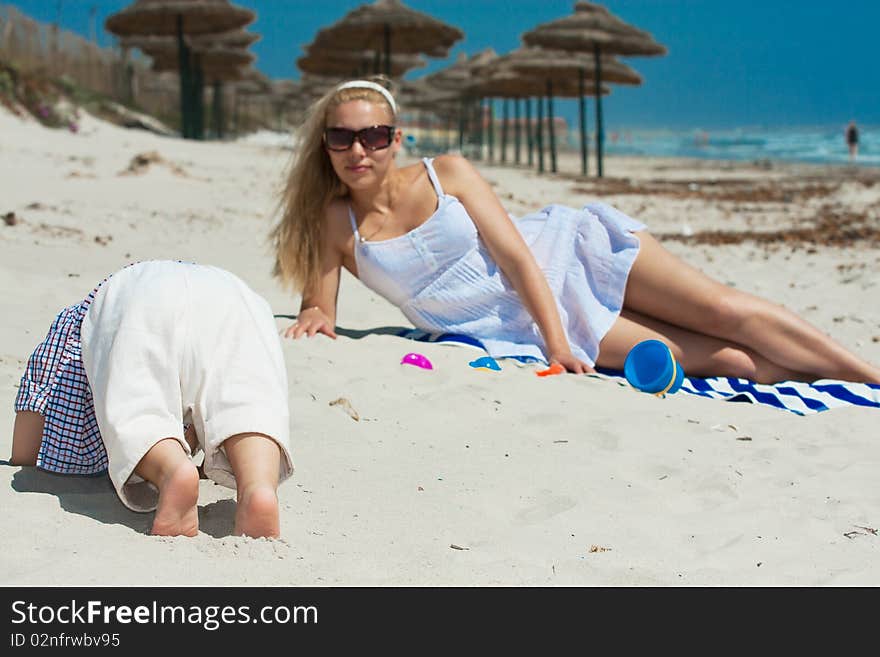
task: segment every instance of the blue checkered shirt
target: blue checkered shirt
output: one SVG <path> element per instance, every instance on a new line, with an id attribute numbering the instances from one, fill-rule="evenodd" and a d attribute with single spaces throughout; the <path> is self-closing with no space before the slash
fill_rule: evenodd
<path id="1" fill-rule="evenodd" d="M 43 469 L 62 474 L 95 474 L 107 469 L 107 457 L 95 416 L 92 396 L 81 358 L 81 325 L 87 311 L 97 292 L 96 288 L 81 302 L 63 309 L 57 316 L 44 340 L 35 349 L 28 361 L 15 402 L 15 411 L 33 411 L 44 415 L 44 429 L 36 465 Z"/>

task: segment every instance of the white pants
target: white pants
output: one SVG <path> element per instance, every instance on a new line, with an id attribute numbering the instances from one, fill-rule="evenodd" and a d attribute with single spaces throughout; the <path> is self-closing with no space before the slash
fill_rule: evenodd
<path id="1" fill-rule="evenodd" d="M 122 502 L 133 511 L 151 511 L 157 507 L 158 493 L 154 486 L 133 474 L 138 463 L 154 445 L 165 438 L 176 438 L 188 455 L 193 456 L 183 436 L 184 419 L 192 422 L 204 455 L 204 473 L 217 483 L 234 488 L 236 483 L 222 444 L 227 438 L 240 433 L 265 433 L 279 445 L 282 455 L 278 481 L 286 479 L 294 471 L 289 449 L 289 422 L 287 378 L 278 334 L 269 304 L 233 274 L 215 267 L 167 261 L 138 262 L 114 274 L 100 288 L 82 324 L 82 359 L 93 395 L 96 419 L 107 451 L 109 475 Z"/>

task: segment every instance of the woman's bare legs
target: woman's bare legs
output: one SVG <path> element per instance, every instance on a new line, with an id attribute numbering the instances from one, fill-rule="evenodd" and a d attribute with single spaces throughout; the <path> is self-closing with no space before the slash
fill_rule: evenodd
<path id="1" fill-rule="evenodd" d="M 698 376 L 725 376 L 743 378 L 762 383 L 770 383 L 785 380 L 803 380 L 806 375 L 782 367 L 744 346 L 679 327 L 625 309 L 612 328 L 601 342 L 597 366 L 621 369 L 630 350 L 637 342 L 649 339 L 661 340 L 669 346 L 676 358 L 681 364 L 686 374 Z"/>
<path id="2" fill-rule="evenodd" d="M 664 248 L 648 233 L 640 231 L 640 253 L 630 273 L 625 296 L 625 308 L 672 325 L 739 345 L 788 371 L 802 373 L 801 379 L 810 381 L 821 378 L 880 383 L 880 370 L 859 358 L 829 337 L 787 309 L 761 298 L 721 284 L 676 257 Z M 680 345 L 685 355 L 689 343 Z"/>
<path id="3" fill-rule="evenodd" d="M 44 418 L 42 414 L 31 411 L 17 411 L 15 417 L 13 430 L 12 453 L 9 461 L 11 465 L 28 466 L 35 466 L 41 442 L 44 424 Z"/>
<path id="4" fill-rule="evenodd" d="M 151 531 L 152 535 L 177 536 L 196 536 L 198 532 L 198 514 L 197 505 L 199 485 L 199 475 L 195 467 L 179 442 L 173 438 L 167 438 L 156 443 L 141 460 L 135 470 L 136 474 L 155 485 L 159 491 L 159 500 Z"/>
<path id="5" fill-rule="evenodd" d="M 255 433 L 246 433 L 233 436 L 224 441 L 223 448 L 230 463 L 236 480 L 237 496 L 237 507 L 235 517 L 234 534 L 255 537 L 269 537 L 276 538 L 280 536 L 280 524 L 277 493 L 280 466 L 281 452 L 276 442 L 267 436 Z"/>

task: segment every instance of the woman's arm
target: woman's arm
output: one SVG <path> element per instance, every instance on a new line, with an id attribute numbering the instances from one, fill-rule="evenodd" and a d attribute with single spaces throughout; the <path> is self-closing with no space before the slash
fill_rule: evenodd
<path id="1" fill-rule="evenodd" d="M 321 245 L 321 269 L 316 287 L 303 290 L 301 305 L 296 321 L 284 331 L 284 337 L 292 337 L 296 339 L 304 335 L 312 337 L 319 332 L 334 339 L 337 337 L 335 330 L 336 311 L 341 271 L 343 260 L 339 240 L 342 236 L 336 228 L 343 223 L 332 219 L 337 208 L 330 206 L 325 219 L 324 232 Z"/>
<path id="2" fill-rule="evenodd" d="M 443 187 L 460 200 L 473 220 L 482 239 L 496 263 L 508 278 L 541 331 L 548 351 L 548 357 L 551 362 L 558 362 L 571 372 L 581 373 L 594 372 L 593 368 L 573 355 L 565 335 L 555 300 L 545 277 L 528 247 L 489 185 L 467 160 L 458 156 L 441 156 L 434 160 L 435 168 L 443 179 Z"/>

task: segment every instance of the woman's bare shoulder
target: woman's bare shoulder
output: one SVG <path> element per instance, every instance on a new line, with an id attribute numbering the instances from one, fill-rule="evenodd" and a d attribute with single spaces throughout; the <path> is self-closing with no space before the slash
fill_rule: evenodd
<path id="1" fill-rule="evenodd" d="M 469 185 L 473 183 L 475 178 L 479 179 L 479 173 L 469 160 L 460 155 L 452 154 L 444 154 L 434 158 L 433 163 L 434 169 L 440 179 L 441 184 L 446 192 L 457 196 L 462 191 L 467 190 Z"/>
<path id="2" fill-rule="evenodd" d="M 426 176 L 425 169 L 423 162 L 420 159 L 419 161 L 403 166 L 397 168 L 398 175 L 404 180 L 411 184 L 413 182 L 422 176 Z"/>
<path id="3" fill-rule="evenodd" d="M 468 159 L 461 155 L 455 154 L 445 154 L 434 157 L 433 164 L 435 171 L 448 173 L 453 175 L 462 173 L 475 172 L 475 169 Z"/>
<path id="4" fill-rule="evenodd" d="M 324 218 L 324 233 L 333 243 L 338 244 L 346 239 L 351 233 L 349 214 L 350 203 L 348 197 L 339 197 L 332 200 L 327 207 Z"/>

